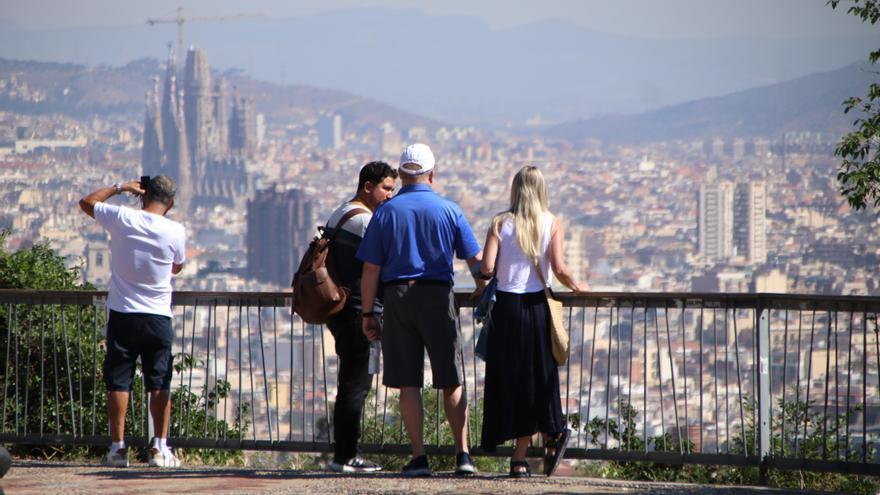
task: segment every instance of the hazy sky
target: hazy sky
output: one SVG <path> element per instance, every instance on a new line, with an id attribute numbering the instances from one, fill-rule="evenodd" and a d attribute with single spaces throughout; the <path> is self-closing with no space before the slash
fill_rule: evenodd
<path id="1" fill-rule="evenodd" d="M 878 26 L 872 27 L 845 13 L 848 1 L 844 0 L 835 12 L 825 4 L 825 0 L 435 0 L 427 1 L 385 0 L 235 0 L 153 0 L 149 1 L 111 0 L 0 0 L 0 18 L 13 21 L 26 28 L 50 28 L 141 24 L 149 17 L 173 17 L 177 7 L 182 5 L 187 15 L 217 15 L 241 12 L 261 12 L 270 17 L 295 17 L 335 10 L 365 7 L 414 8 L 433 15 L 463 15 L 480 17 L 495 28 L 505 28 L 544 19 L 565 20 L 591 29 L 613 33 L 669 38 L 752 36 L 831 36 L 851 34 L 878 34 Z"/>

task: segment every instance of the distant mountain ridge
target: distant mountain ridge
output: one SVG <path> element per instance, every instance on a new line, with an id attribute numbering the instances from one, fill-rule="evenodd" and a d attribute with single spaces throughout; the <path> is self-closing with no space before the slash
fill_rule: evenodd
<path id="1" fill-rule="evenodd" d="M 22 113 L 42 114 L 59 113 L 81 118 L 93 115 L 111 113 L 126 114 L 138 119 L 143 117 L 145 93 L 152 87 L 152 78 L 164 76 L 164 67 L 157 60 L 145 59 L 137 60 L 120 67 L 97 66 L 89 67 L 77 64 L 0 59 L 0 80 L 4 80 L 8 86 L 14 77 L 20 89 L 13 92 L 10 87 L 0 90 L 0 110 Z M 439 125 L 438 121 L 410 113 L 380 102 L 341 91 L 301 85 L 285 86 L 256 80 L 245 75 L 240 71 L 227 71 L 223 76 L 230 90 L 255 99 L 257 111 L 265 113 L 268 119 L 287 122 L 313 118 L 322 110 L 342 114 L 346 126 L 378 126 L 387 121 L 404 128 L 418 125 L 432 127 Z"/>
<path id="2" fill-rule="evenodd" d="M 588 139 L 597 139 L 607 142 L 626 142 L 657 141 L 673 139 L 703 139 L 717 137 L 777 136 L 786 131 L 808 131 L 830 133 L 844 133 L 851 129 L 855 115 L 844 115 L 842 102 L 852 96 L 864 96 L 870 83 L 878 81 L 878 76 L 862 63 L 855 63 L 837 70 L 813 74 L 784 82 L 751 89 L 719 97 L 701 99 L 644 113 L 624 115 L 610 115 L 568 122 L 546 129 L 544 135 L 576 142 Z"/>
<path id="3" fill-rule="evenodd" d="M 258 80 L 337 89 L 387 103 L 411 112 L 459 124 L 502 126 L 540 115 L 543 121 L 558 122 L 610 113 L 641 112 L 700 98 L 716 96 L 839 67 L 843 63 L 863 57 L 876 45 L 877 37 L 694 39 L 653 39 L 607 34 L 560 21 L 542 21 L 505 29 L 492 29 L 481 18 L 460 16 L 432 16 L 414 9 L 362 8 L 284 19 L 270 17 L 241 19 L 218 23 L 193 23 L 185 28 L 185 43 L 207 49 L 212 66 L 222 70 L 239 67 Z M 45 30 L 26 30 L 7 22 L 0 24 L 0 57 L 77 62 L 95 66 L 103 64 L 119 65 L 142 58 L 164 59 L 166 42 L 176 40 L 175 25 L 131 26 Z"/>

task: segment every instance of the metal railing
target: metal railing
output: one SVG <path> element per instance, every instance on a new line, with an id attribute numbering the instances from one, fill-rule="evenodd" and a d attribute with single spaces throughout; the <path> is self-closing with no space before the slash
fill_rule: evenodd
<path id="1" fill-rule="evenodd" d="M 880 298 L 762 294 L 592 293 L 581 295 L 559 294 L 566 307 L 571 344 L 569 361 L 559 369 L 564 413 L 574 431 L 565 457 L 572 458 L 754 466 L 867 474 L 880 471 L 880 344 L 876 319 Z M 220 293 L 176 292 L 173 297 L 176 366 L 171 437 L 177 447 L 327 452 L 332 449 L 332 412 L 337 364 L 331 335 L 321 326 L 303 324 L 290 310 L 290 293 Z M 108 441 L 101 367 L 106 293 L 3 290 L 0 294 L 0 442 L 28 444 L 105 445 Z M 396 391 L 384 388 L 377 374 L 362 423 L 365 453 L 407 453 L 409 449 L 396 408 Z M 459 317 L 463 339 L 464 389 L 471 407 L 468 424 L 470 444 L 479 444 L 484 364 L 473 355 L 478 332 L 465 293 L 458 293 Z M 149 434 L 142 387 L 133 394 L 127 434 L 132 445 L 146 445 Z M 453 448 L 443 435 L 439 400 L 434 399 L 426 439 L 428 453 L 451 453 Z M 494 455 L 511 455 L 509 445 Z"/>

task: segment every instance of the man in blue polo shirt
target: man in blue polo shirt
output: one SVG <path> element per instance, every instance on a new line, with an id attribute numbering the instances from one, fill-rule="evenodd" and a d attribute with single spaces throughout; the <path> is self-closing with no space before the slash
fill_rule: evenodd
<path id="1" fill-rule="evenodd" d="M 443 390 L 445 412 L 451 428 L 456 449 L 456 475 L 473 474 L 476 470 L 468 452 L 466 424 L 467 402 L 462 393 L 463 370 L 453 293 L 453 256 L 467 260 L 472 273 L 477 273 L 481 249 L 464 215 L 455 203 L 436 194 L 433 189 L 435 159 L 429 147 L 423 144 L 412 144 L 401 155 L 399 171 L 403 187 L 396 196 L 377 209 L 366 231 L 356 256 L 364 262 L 362 278 L 362 308 L 371 308 L 381 282 L 384 306 L 384 329 L 372 311 L 363 312 L 363 332 L 371 341 L 381 338 L 384 361 L 383 385 L 400 389 L 401 415 L 411 442 L 413 458 L 402 470 L 406 476 L 430 476 L 431 472 L 423 445 L 423 412 L 422 397 L 424 353 L 427 349 L 431 365 L 433 387 Z"/>

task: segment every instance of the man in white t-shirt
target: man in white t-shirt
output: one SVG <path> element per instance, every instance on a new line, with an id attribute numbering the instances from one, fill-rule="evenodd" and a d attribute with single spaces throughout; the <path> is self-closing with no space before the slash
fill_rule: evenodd
<path id="1" fill-rule="evenodd" d="M 140 355 L 144 376 L 145 388 L 150 396 L 150 410 L 156 434 L 151 443 L 149 465 L 159 467 L 178 467 L 180 462 L 167 445 L 168 426 L 170 421 L 170 388 L 173 369 L 172 352 L 173 331 L 171 321 L 171 276 L 181 271 L 185 258 L 186 233 L 183 225 L 164 217 L 173 206 L 176 188 L 173 180 L 165 175 L 98 189 L 79 201 L 81 209 L 105 228 L 110 235 L 111 275 L 108 292 L 107 352 L 103 368 L 108 394 L 107 407 L 112 443 L 109 451 L 102 461 L 105 466 L 128 467 L 128 452 L 124 442 L 124 422 L 135 371 L 135 362 Z M 143 206 L 141 210 L 106 203 L 107 199 L 126 191 L 141 197 Z"/>
<path id="2" fill-rule="evenodd" d="M 361 330 L 361 307 L 360 281 L 363 263 L 354 257 L 375 209 L 392 196 L 398 172 L 385 162 L 376 161 L 368 163 L 361 168 L 356 194 L 352 199 L 343 203 L 329 217 L 326 227 L 331 236 L 338 224 L 340 229 L 331 242 L 329 252 L 340 285 L 349 288 L 351 292 L 342 311 L 334 315 L 327 325 L 335 340 L 335 349 L 338 356 L 338 386 L 333 415 L 334 433 L 334 456 L 330 467 L 332 471 L 350 473 L 369 473 L 381 470 L 380 466 L 360 456 L 358 450 L 361 417 L 365 400 L 371 385 L 371 378 L 368 372 L 370 344 Z M 369 310 L 370 314 L 381 312 L 381 302 L 377 301 Z"/>

